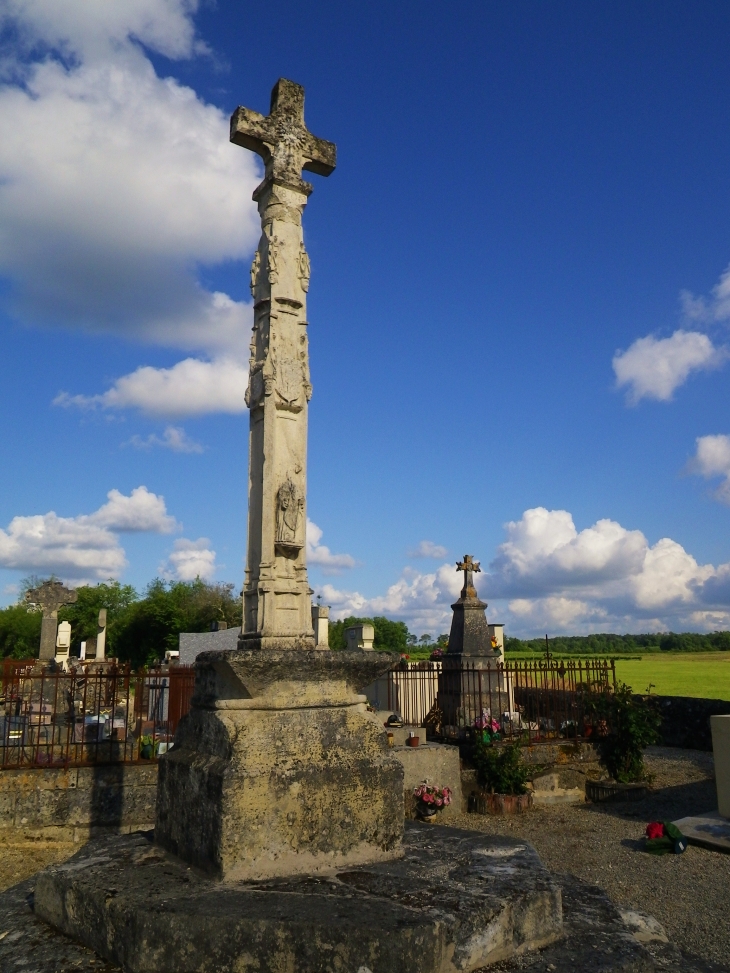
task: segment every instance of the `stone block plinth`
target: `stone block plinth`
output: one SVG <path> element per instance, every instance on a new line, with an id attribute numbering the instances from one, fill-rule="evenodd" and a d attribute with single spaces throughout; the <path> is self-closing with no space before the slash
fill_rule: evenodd
<path id="1" fill-rule="evenodd" d="M 188 863 L 224 880 L 259 879 L 319 871 L 400 857 L 403 828 L 403 767 L 388 748 L 385 730 L 357 691 L 395 663 L 395 657 L 382 653 L 258 649 L 203 653 L 198 657 L 195 693 L 190 714 L 180 723 L 174 748 L 160 759 L 155 841 Z"/>
<path id="2" fill-rule="evenodd" d="M 554 942 L 562 932 L 562 895 L 531 846 L 523 841 L 409 822 L 404 839 L 405 855 L 399 860 L 333 871 L 322 877 L 296 876 L 254 882 L 220 882 L 200 874 L 139 835 L 94 841 L 70 860 L 38 874 L 34 914 L 130 973 L 360 973 L 465 973 Z"/>

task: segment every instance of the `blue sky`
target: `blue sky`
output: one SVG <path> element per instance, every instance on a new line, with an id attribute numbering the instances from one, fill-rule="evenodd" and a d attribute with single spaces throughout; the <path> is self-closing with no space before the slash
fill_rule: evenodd
<path id="1" fill-rule="evenodd" d="M 242 582 L 246 516 L 247 416 L 244 403 L 250 324 L 248 268 L 259 233 L 251 193 L 261 174 L 256 157 L 227 141 L 228 116 L 239 103 L 266 113 L 271 87 L 280 75 L 305 85 L 308 128 L 338 145 L 338 168 L 328 180 L 317 177 L 304 220 L 312 271 L 309 306 L 312 381 L 308 496 L 310 581 L 337 615 L 384 613 L 434 635 L 446 630 L 459 579 L 453 563 L 467 551 L 483 563 L 479 586 L 491 616 L 515 635 L 598 631 L 711 630 L 730 627 L 730 417 L 728 413 L 730 266 L 730 7 L 724 3 L 420 2 L 354 4 L 171 0 L 2 0 L 0 195 L 0 383 L 2 490 L 0 494 L 0 593 L 10 603 L 23 575 L 54 573 L 72 583 L 117 577 L 142 589 L 154 575 Z"/>

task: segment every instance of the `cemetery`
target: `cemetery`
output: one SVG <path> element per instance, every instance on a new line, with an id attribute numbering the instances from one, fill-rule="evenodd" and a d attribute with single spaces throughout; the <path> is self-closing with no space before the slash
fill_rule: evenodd
<path id="1" fill-rule="evenodd" d="M 106 654 L 106 613 L 99 613 L 97 637 L 72 659 L 70 626 L 57 615 L 77 594 L 55 580 L 28 591 L 27 600 L 43 611 L 38 660 L 4 663 L 0 712 L 0 827 L 32 839 L 54 838 L 78 846 L 0 894 L 0 969 L 31 968 L 41 973 L 94 966 L 127 973 L 455 973 L 459 971 L 720 971 L 699 957 L 699 943 L 671 941 L 656 914 L 628 905 L 634 872 L 662 892 L 651 901 L 662 917 L 673 886 L 703 878 L 712 900 L 696 893 L 710 919 L 725 907 L 730 871 L 730 714 L 711 715 L 714 780 L 710 755 L 657 748 L 663 716 L 652 701 L 623 687 L 610 658 L 505 660 L 503 626 L 490 622 L 473 581 L 481 566 L 468 553 L 455 565 L 464 580 L 441 657 L 414 663 L 375 648 L 372 624 L 349 626 L 342 650 L 328 648 L 329 608 L 311 602 L 306 543 L 308 409 L 311 396 L 306 306 L 311 276 L 301 219 L 313 188 L 301 172 L 329 176 L 336 166 L 336 146 L 306 129 L 302 86 L 281 78 L 274 87 L 268 116 L 240 106 L 231 117 L 231 142 L 259 155 L 266 171 L 254 194 L 262 230 L 249 278 L 255 316 L 250 346 L 248 527 L 241 627 L 186 634 L 158 667 L 137 671 Z M 680 827 L 681 846 L 665 856 L 647 854 L 642 830 L 650 822 Z M 725 932 L 708 931 L 714 963 Z"/>

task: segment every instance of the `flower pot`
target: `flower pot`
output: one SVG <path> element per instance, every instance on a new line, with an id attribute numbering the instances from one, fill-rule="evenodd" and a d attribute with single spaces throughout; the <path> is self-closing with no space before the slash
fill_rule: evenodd
<path id="1" fill-rule="evenodd" d="M 435 823 L 437 813 L 439 809 L 432 804 L 429 804 L 418 800 L 416 807 L 416 811 L 417 817 L 421 820 L 427 821 L 430 823 Z"/>
<path id="2" fill-rule="evenodd" d="M 419 746 L 420 737 L 416 736 L 413 736 L 406 738 L 406 745 L 411 747 L 415 747 Z"/>
<path id="3" fill-rule="evenodd" d="M 518 795 L 510 795 L 494 794 L 483 791 L 474 791 L 469 795 L 468 804 L 468 811 L 471 813 L 496 815 L 522 813 L 530 809 L 533 804 L 533 795 L 529 793 Z"/>

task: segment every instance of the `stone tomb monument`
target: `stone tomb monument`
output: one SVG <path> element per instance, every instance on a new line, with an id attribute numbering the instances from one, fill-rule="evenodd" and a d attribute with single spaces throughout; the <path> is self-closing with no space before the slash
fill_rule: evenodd
<path id="1" fill-rule="evenodd" d="M 514 711 L 513 690 L 503 666 L 504 658 L 500 649 L 497 636 L 488 623 L 486 615 L 487 604 L 479 599 L 473 580 L 474 573 L 480 572 L 480 564 L 470 555 L 465 555 L 463 561 L 456 564 L 456 570 L 464 572 L 464 584 L 458 600 L 452 606 L 453 615 L 447 651 L 443 658 L 439 678 L 437 703 L 442 715 L 443 726 L 461 730 L 488 709 L 491 718 L 499 720 L 503 713 Z"/>
<path id="2" fill-rule="evenodd" d="M 60 581 L 50 580 L 45 582 L 38 587 L 27 591 L 25 595 L 26 602 L 40 606 L 43 611 L 40 643 L 39 660 L 48 661 L 55 658 L 58 623 L 58 610 L 65 605 L 75 603 L 78 596 L 75 590 L 66 588 Z"/>
<path id="3" fill-rule="evenodd" d="M 307 404 L 310 396 L 305 309 L 310 268 L 301 233 L 301 214 L 312 187 L 301 180 L 302 168 L 328 175 L 335 166 L 335 146 L 311 136 L 304 125 L 302 87 L 282 79 L 275 85 L 268 117 L 240 107 L 232 116 L 231 139 L 262 155 L 266 176 L 255 192 L 262 221 L 262 236 L 252 268 L 255 313 L 248 398 L 250 409 L 249 525 L 243 629 L 236 649 L 199 654 L 191 712 L 179 725 L 174 747 L 160 759 L 154 843 L 140 835 L 100 839 L 69 861 L 40 873 L 35 886 L 35 914 L 131 973 L 336 973 L 444 973 L 469 970 L 556 939 L 562 930 L 561 894 L 532 849 L 521 842 L 421 825 L 404 826 L 403 766 L 388 749 L 386 733 L 359 690 L 393 667 L 397 656 L 359 649 L 335 652 L 315 646 L 305 554 Z"/>

